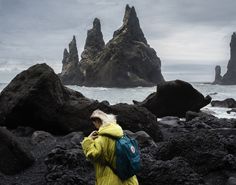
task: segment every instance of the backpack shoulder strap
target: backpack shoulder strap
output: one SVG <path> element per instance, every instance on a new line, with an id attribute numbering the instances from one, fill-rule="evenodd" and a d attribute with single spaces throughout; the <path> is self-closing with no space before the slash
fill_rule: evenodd
<path id="1" fill-rule="evenodd" d="M 104 161 L 104 164 L 110 168 L 113 172 L 113 173 L 117 175 L 117 173 L 116 169 L 112 167 L 112 166 L 108 161 Z M 98 135 L 104 136 L 116 141 L 118 139 L 120 138 L 118 138 L 108 134 L 100 134 Z"/>

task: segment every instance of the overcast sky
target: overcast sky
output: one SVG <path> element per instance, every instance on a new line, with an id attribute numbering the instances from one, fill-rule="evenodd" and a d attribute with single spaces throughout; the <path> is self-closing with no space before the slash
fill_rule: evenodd
<path id="1" fill-rule="evenodd" d="M 168 70 L 168 65 L 185 64 L 199 64 L 214 65 L 216 64 L 227 65 L 229 57 L 229 44 L 231 35 L 236 29 L 236 0 L 128 0 L 0 0 L 0 82 L 8 81 L 17 73 L 35 63 L 44 62 L 48 63 L 56 72 L 60 72 L 62 66 L 61 62 L 64 48 L 67 47 L 73 35 L 76 35 L 78 50 L 80 55 L 83 49 L 86 37 L 87 30 L 91 28 L 93 19 L 97 16 L 101 21 L 103 34 L 105 42 L 111 39 L 113 32 L 121 26 L 125 8 L 127 3 L 135 7 L 137 13 L 139 18 L 141 27 L 151 47 L 155 49 L 162 62 L 163 69 Z"/>

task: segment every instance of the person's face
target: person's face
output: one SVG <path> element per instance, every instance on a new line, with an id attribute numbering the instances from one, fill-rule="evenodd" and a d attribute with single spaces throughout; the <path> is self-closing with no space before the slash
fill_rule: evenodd
<path id="1" fill-rule="evenodd" d="M 101 120 L 97 119 L 96 119 L 92 120 L 92 121 L 96 129 L 99 129 L 101 125 L 102 125 Z"/>

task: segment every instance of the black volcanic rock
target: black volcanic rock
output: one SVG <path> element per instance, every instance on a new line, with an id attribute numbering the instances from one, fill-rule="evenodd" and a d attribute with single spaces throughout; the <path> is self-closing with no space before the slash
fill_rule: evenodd
<path id="1" fill-rule="evenodd" d="M 69 98 L 73 96 L 77 97 L 84 97 L 83 95 L 77 92 L 70 91 L 65 88 L 62 84 L 59 78 L 49 66 L 45 64 L 37 64 L 24 71 L 16 76 L 5 89 L 1 92 L 0 97 L 0 124 L 9 127 L 13 128 L 22 125 L 29 126 L 36 129 L 40 129 L 53 132 L 53 133 L 64 132 L 68 132 L 73 127 L 69 121 L 67 123 L 63 123 L 60 118 L 60 115 L 63 111 L 65 102 L 69 100 Z M 77 124 L 73 123 L 75 129 L 76 125 Z"/>
<path id="2" fill-rule="evenodd" d="M 90 65 L 94 65 L 93 64 L 96 59 L 96 57 L 103 48 L 104 48 L 105 44 L 104 40 L 103 39 L 103 35 L 101 31 L 101 24 L 99 19 L 97 18 L 95 18 L 93 22 L 93 28 L 89 30 L 88 29 L 86 41 L 84 48 L 84 50 L 81 55 L 81 60 L 78 67 L 79 73 L 76 75 L 80 75 L 82 77 L 77 77 L 77 81 L 76 83 L 80 85 L 83 85 L 87 75 L 87 69 Z"/>
<path id="3" fill-rule="evenodd" d="M 236 166 L 236 132 L 235 128 L 229 128 L 225 129 L 225 125 L 218 129 L 204 128 L 198 128 L 194 131 L 188 128 L 189 121 L 184 124 L 172 125 L 168 124 L 172 129 L 169 137 L 161 141 L 155 143 L 145 132 L 141 131 L 134 133 L 127 131 L 124 132 L 138 139 L 141 154 L 142 168 L 140 172 L 137 176 L 140 184 L 145 185 L 157 184 L 166 185 L 219 185 L 232 184 L 236 176 L 235 172 Z M 10 131 L 18 136 L 16 141 L 22 145 L 32 143 L 30 146 L 33 156 L 35 157 L 35 162 L 31 166 L 20 173 L 13 175 L 6 175 L 0 172 L 0 184 L 30 184 L 61 185 L 68 184 L 72 185 L 83 184 L 91 185 L 95 183 L 94 167 L 85 157 L 80 143 L 85 135 L 80 132 L 72 132 L 65 136 L 56 136 L 46 132 L 38 131 L 33 131 L 27 127 L 21 127 Z M 217 118 L 211 119 L 212 117 L 207 118 L 207 114 L 197 113 L 192 113 L 191 117 L 197 116 L 194 119 L 198 117 L 202 120 L 211 120 L 208 125 L 214 124 Z M 6 165 L 10 166 L 14 164 L 14 160 L 10 160 Z M 0 148 L 6 145 L 5 141 L 1 139 L 2 143 Z M 128 110 L 123 114 L 128 114 Z M 168 121 L 172 118 L 168 116 Z M 10 149 L 15 149 L 15 145 Z M 1 164 L 5 161 L 1 159 Z"/>
<path id="4" fill-rule="evenodd" d="M 12 175 L 20 172 L 32 165 L 34 163 L 34 159 L 31 153 L 28 148 L 27 148 L 23 145 L 24 144 L 19 142 L 17 137 L 15 136 L 5 128 L 0 127 L 0 132 L 0 162 L 0 172 L 1 172 L 8 175 Z"/>
<path id="5" fill-rule="evenodd" d="M 125 14 L 123 19 L 123 23 L 122 27 L 115 31 L 113 35 L 113 38 L 120 37 L 124 37 L 123 39 L 127 38 L 129 40 L 137 41 L 142 42 L 147 45 L 147 41 L 140 27 L 139 20 L 136 13 L 135 8 L 133 7 L 130 8 L 129 5 L 126 5 Z"/>
<path id="6" fill-rule="evenodd" d="M 130 8 L 127 4 L 122 26 L 118 30 L 114 32 L 113 37 L 104 47 L 103 37 L 101 31 L 99 19 L 94 19 L 93 28 L 88 31 L 88 36 L 86 40 L 85 49 L 81 56 L 82 60 L 81 60 L 77 69 L 76 75 L 69 72 L 74 80 L 69 80 L 65 84 L 75 84 L 89 86 L 121 87 L 149 86 L 153 86 L 164 81 L 164 79 L 161 73 L 161 61 L 157 56 L 155 50 L 149 46 L 140 27 L 139 21 L 134 7 Z M 65 83 L 64 79 L 62 83 Z"/>
<path id="7" fill-rule="evenodd" d="M 197 130 L 193 132 L 189 132 L 185 134 L 180 135 L 176 137 L 171 138 L 167 141 L 163 142 L 157 144 L 157 149 L 155 150 L 156 154 L 153 155 L 159 160 L 169 160 L 175 157 L 181 157 L 185 158 L 185 161 L 189 163 L 194 170 L 196 172 L 200 174 L 205 175 L 212 171 L 219 169 L 230 169 L 227 163 L 230 162 L 226 157 L 231 153 L 228 151 L 228 147 L 225 142 L 229 143 L 229 141 L 224 141 L 221 135 L 218 134 L 214 131 L 210 131 L 206 129 L 200 129 L 202 130 Z"/>
<path id="8" fill-rule="evenodd" d="M 227 72 L 223 76 L 221 81 L 218 81 L 218 80 L 213 83 L 216 83 L 224 85 L 236 85 L 236 33 L 234 32 L 231 37 L 230 48 L 230 59 L 228 63 L 227 70 Z M 218 76 L 220 75 L 215 74 Z"/>
<path id="9" fill-rule="evenodd" d="M 85 81 L 85 85 L 90 86 L 122 87 L 145 86 L 152 86 L 159 83 L 164 81 L 163 77 L 161 73 L 161 61 L 157 56 L 155 50 L 149 47 L 142 31 L 140 27 L 139 22 L 134 7 L 131 8 L 127 5 L 124 18 L 122 27 L 114 32 L 113 38 L 107 43 L 105 47 L 100 53 L 97 57 L 97 59 L 94 64 L 90 66 L 87 71 L 87 77 Z"/>
<path id="10" fill-rule="evenodd" d="M 135 132 L 142 130 L 148 133 L 154 140 L 155 141 L 161 141 L 162 139 L 162 134 L 159 128 L 158 124 L 156 120 L 156 116 L 154 115 L 145 108 L 144 107 L 140 107 L 136 105 L 130 105 L 122 103 L 111 106 L 110 112 L 116 115 L 117 115 L 117 119 L 118 123 L 122 126 L 123 129 L 129 130 Z"/>
<path id="11" fill-rule="evenodd" d="M 171 160 L 164 161 L 160 160 L 156 160 L 150 159 L 150 156 L 144 154 L 143 157 L 143 164 L 141 174 L 138 178 L 139 179 L 139 183 L 143 185 L 154 185 L 152 184 L 164 185 L 205 185 L 205 184 L 201 176 L 195 172 L 185 160 L 184 158 L 178 157 L 174 158 Z"/>
<path id="12" fill-rule="evenodd" d="M 75 146 L 71 145 L 73 146 L 58 146 L 53 149 L 48 155 L 45 160 L 45 163 L 47 166 L 48 173 L 45 176 L 47 183 L 47 185 L 58 185 L 73 184 L 71 185 L 82 184 L 93 185 L 95 180 L 95 178 L 94 180 L 95 175 L 93 171 L 93 166 L 85 157 L 82 148 Z"/>
<path id="13" fill-rule="evenodd" d="M 215 68 L 215 82 L 214 80 L 213 84 L 220 84 L 222 80 L 221 72 L 221 68 L 218 64 Z"/>
<path id="14" fill-rule="evenodd" d="M 63 66 L 62 67 L 62 71 L 59 75 L 61 79 L 64 84 L 76 84 L 78 79 L 79 79 L 81 75 L 80 76 L 80 71 L 78 70 L 78 66 L 79 60 L 75 36 L 73 36 L 73 38 L 71 42 L 69 44 L 69 51 L 68 53 L 67 49 L 64 49 L 63 59 L 62 62 Z"/>
<path id="15" fill-rule="evenodd" d="M 5 89 L 1 92 L 0 99 L 0 124 L 11 128 L 15 128 L 19 126 L 27 126 L 35 129 L 47 131 L 57 134 L 63 134 L 78 130 L 84 132 L 86 135 L 94 129 L 91 125 L 90 116 L 95 109 L 99 109 L 118 115 L 118 122 L 124 129 L 128 129 L 132 131 L 136 131 L 145 130 L 156 141 L 161 140 L 162 136 L 157 124 L 156 117 L 145 108 L 134 105 L 120 104 L 110 106 L 108 102 L 100 102 L 86 98 L 80 93 L 72 90 L 63 86 L 59 78 L 50 67 L 45 64 L 37 64 L 17 75 Z"/>
<path id="16" fill-rule="evenodd" d="M 198 112 L 201 108 L 205 106 L 211 102 L 211 97 L 209 96 L 205 97 L 198 91 L 192 87 L 192 85 L 186 82 L 180 80 L 176 80 L 174 81 L 170 81 L 162 83 L 157 86 L 157 92 L 151 94 L 142 102 L 133 101 L 135 102 L 134 103 L 140 106 L 146 107 L 146 108 L 158 117 L 171 116 L 173 116 L 184 117 L 187 111 L 191 110 L 192 111 Z"/>
<path id="17" fill-rule="evenodd" d="M 231 38 L 230 49 L 231 47 L 230 54 L 230 58 L 227 68 L 228 69 L 226 73 L 223 77 L 222 82 L 222 84 L 229 85 L 236 85 L 236 33 L 233 33 L 232 37 Z"/>
<path id="18" fill-rule="evenodd" d="M 211 102 L 211 105 L 214 107 L 219 107 L 232 108 L 236 108 L 236 101 L 232 98 L 228 98 L 222 101 L 216 100 Z"/>
<path id="19" fill-rule="evenodd" d="M 86 61 L 89 60 L 89 61 L 94 59 L 97 54 L 104 48 L 105 44 L 103 39 L 103 35 L 101 31 L 101 24 L 99 19 L 97 18 L 95 18 L 93 22 L 93 28 L 89 30 L 88 29 L 87 36 L 85 46 L 84 45 L 84 50 L 81 55 L 82 60 L 80 62 Z"/>

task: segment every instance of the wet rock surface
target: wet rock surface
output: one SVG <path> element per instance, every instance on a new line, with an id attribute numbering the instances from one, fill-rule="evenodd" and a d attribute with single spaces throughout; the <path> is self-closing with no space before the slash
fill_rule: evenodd
<path id="1" fill-rule="evenodd" d="M 233 98 L 229 98 L 221 101 L 217 100 L 211 102 L 211 105 L 214 107 L 219 107 L 232 108 L 236 108 L 236 102 Z"/>

